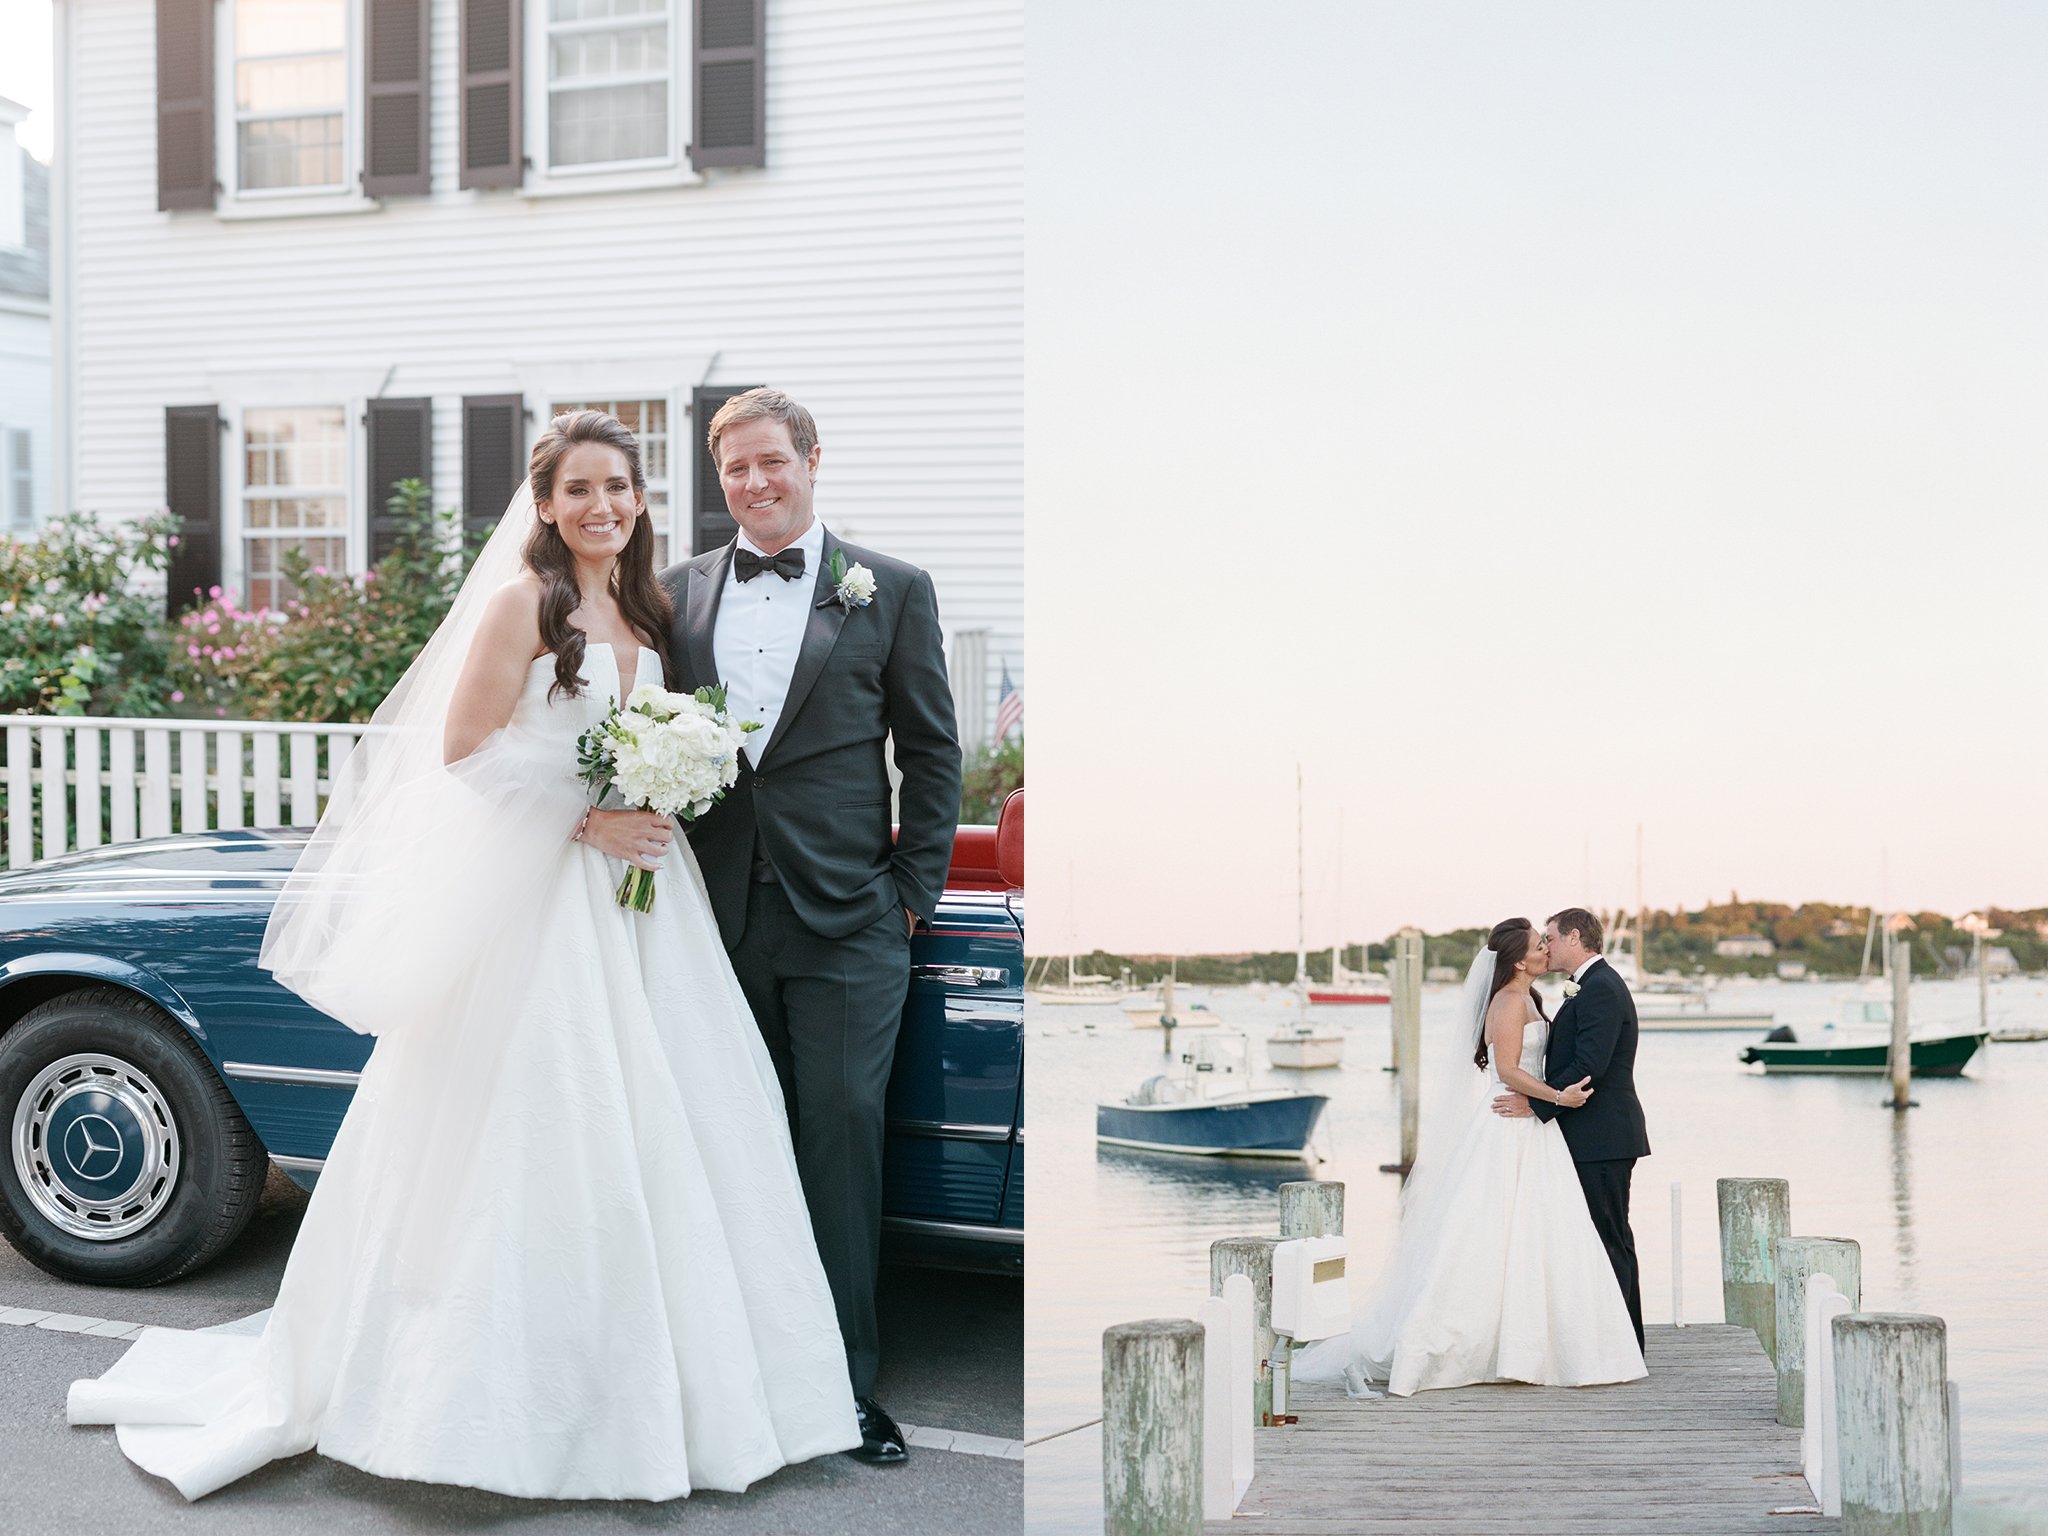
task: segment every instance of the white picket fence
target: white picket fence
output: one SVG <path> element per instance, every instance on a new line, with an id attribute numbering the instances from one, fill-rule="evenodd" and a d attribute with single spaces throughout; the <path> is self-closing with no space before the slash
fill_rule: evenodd
<path id="1" fill-rule="evenodd" d="M 190 721 L 96 718 L 17 717 L 6 724 L 0 784 L 5 789 L 3 846 L 6 867 L 17 868 L 70 851 L 187 831 L 248 827 L 311 826 L 317 819 L 335 775 L 366 730 L 363 726 L 231 720 Z"/>

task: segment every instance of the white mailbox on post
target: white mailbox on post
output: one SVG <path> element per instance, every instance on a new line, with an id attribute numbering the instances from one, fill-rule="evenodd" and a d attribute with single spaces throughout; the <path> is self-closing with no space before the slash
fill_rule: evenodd
<path id="1" fill-rule="evenodd" d="M 1340 1235 L 1281 1241 L 1273 1251 L 1271 1321 L 1274 1331 L 1300 1343 L 1345 1333 L 1351 1323 L 1346 1276 L 1346 1238 Z"/>

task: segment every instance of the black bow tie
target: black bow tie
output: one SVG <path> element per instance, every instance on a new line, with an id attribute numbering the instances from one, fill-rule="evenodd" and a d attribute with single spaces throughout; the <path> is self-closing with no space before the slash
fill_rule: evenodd
<path id="1" fill-rule="evenodd" d="M 735 564 L 738 582 L 745 583 L 765 571 L 772 570 L 785 580 L 797 580 L 803 576 L 805 569 L 805 556 L 801 548 L 789 547 L 772 556 L 759 555 L 742 547 L 735 550 Z"/>

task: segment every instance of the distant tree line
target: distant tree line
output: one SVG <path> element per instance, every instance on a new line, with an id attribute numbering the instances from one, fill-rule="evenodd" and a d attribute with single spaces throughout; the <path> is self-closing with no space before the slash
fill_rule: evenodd
<path id="1" fill-rule="evenodd" d="M 1645 955 L 1650 972 L 1675 971 L 1683 975 L 1770 977 L 1785 962 L 1803 963 L 1811 976 L 1854 977 L 1862 965 L 1870 908 L 1819 903 L 1791 905 L 1733 900 L 1692 911 L 1647 910 Z M 1182 982 L 1203 985 L 1292 982 L 1297 961 L 1293 950 L 1184 956 L 1120 955 L 1098 950 L 1076 958 L 1076 970 L 1115 977 L 1127 970 L 1143 985 L 1158 981 L 1172 968 Z M 1915 974 L 1932 976 L 1970 974 L 1975 937 L 1940 913 L 1897 914 L 1912 925 L 1900 932 L 1912 942 Z M 1982 915 L 1997 935 L 1985 942 L 2007 949 L 2022 972 L 2048 971 L 2048 907 L 2021 910 L 1991 908 Z M 1424 965 L 1464 973 L 1485 941 L 1486 929 L 1465 928 L 1424 936 Z M 1383 969 L 1392 956 L 1393 934 L 1382 941 L 1344 946 L 1341 963 L 1349 970 Z M 1720 956 L 1713 951 L 1721 939 L 1758 936 L 1772 941 L 1771 956 Z M 1308 954 L 1308 978 L 1319 986 L 1331 980 L 1329 948 Z M 1057 960 L 1050 967 L 1055 980 L 1064 972 Z M 1612 934 L 1615 914 L 1602 914 Z M 1873 948 L 1872 969 L 1881 961 Z"/>

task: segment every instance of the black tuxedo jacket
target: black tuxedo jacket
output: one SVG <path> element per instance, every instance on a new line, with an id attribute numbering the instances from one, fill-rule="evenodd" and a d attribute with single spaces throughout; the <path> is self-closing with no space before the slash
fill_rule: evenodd
<path id="1" fill-rule="evenodd" d="M 1632 995 L 1618 972 L 1602 958 L 1586 971 L 1576 995 L 1564 1001 L 1553 1022 L 1545 1059 L 1545 1082 L 1560 1090 L 1590 1076 L 1595 1094 L 1579 1109 L 1565 1109 L 1548 1102 L 1531 1100 L 1531 1109 L 1542 1119 L 1556 1118 L 1575 1161 L 1582 1162 L 1639 1158 L 1650 1154 L 1643 1110 L 1632 1079 L 1638 1041 L 1638 1019 Z"/>
<path id="2" fill-rule="evenodd" d="M 737 946 L 744 931 L 757 840 L 804 925 L 826 938 L 842 938 L 904 907 L 930 920 L 944 886 L 958 816 L 962 761 L 933 585 L 927 573 L 905 562 L 842 543 L 827 529 L 803 640 L 778 724 L 757 753 L 758 771 L 742 756 L 739 780 L 709 812 L 686 826 L 726 945 Z M 735 542 L 667 569 L 659 578 L 675 606 L 668 655 L 680 690 L 718 683 L 713 630 Z M 834 597 L 830 565 L 836 551 L 873 572 L 877 587 L 868 606 L 847 610 Z M 899 830 L 892 843 L 891 792 L 884 747 L 891 737 L 900 777 Z"/>

